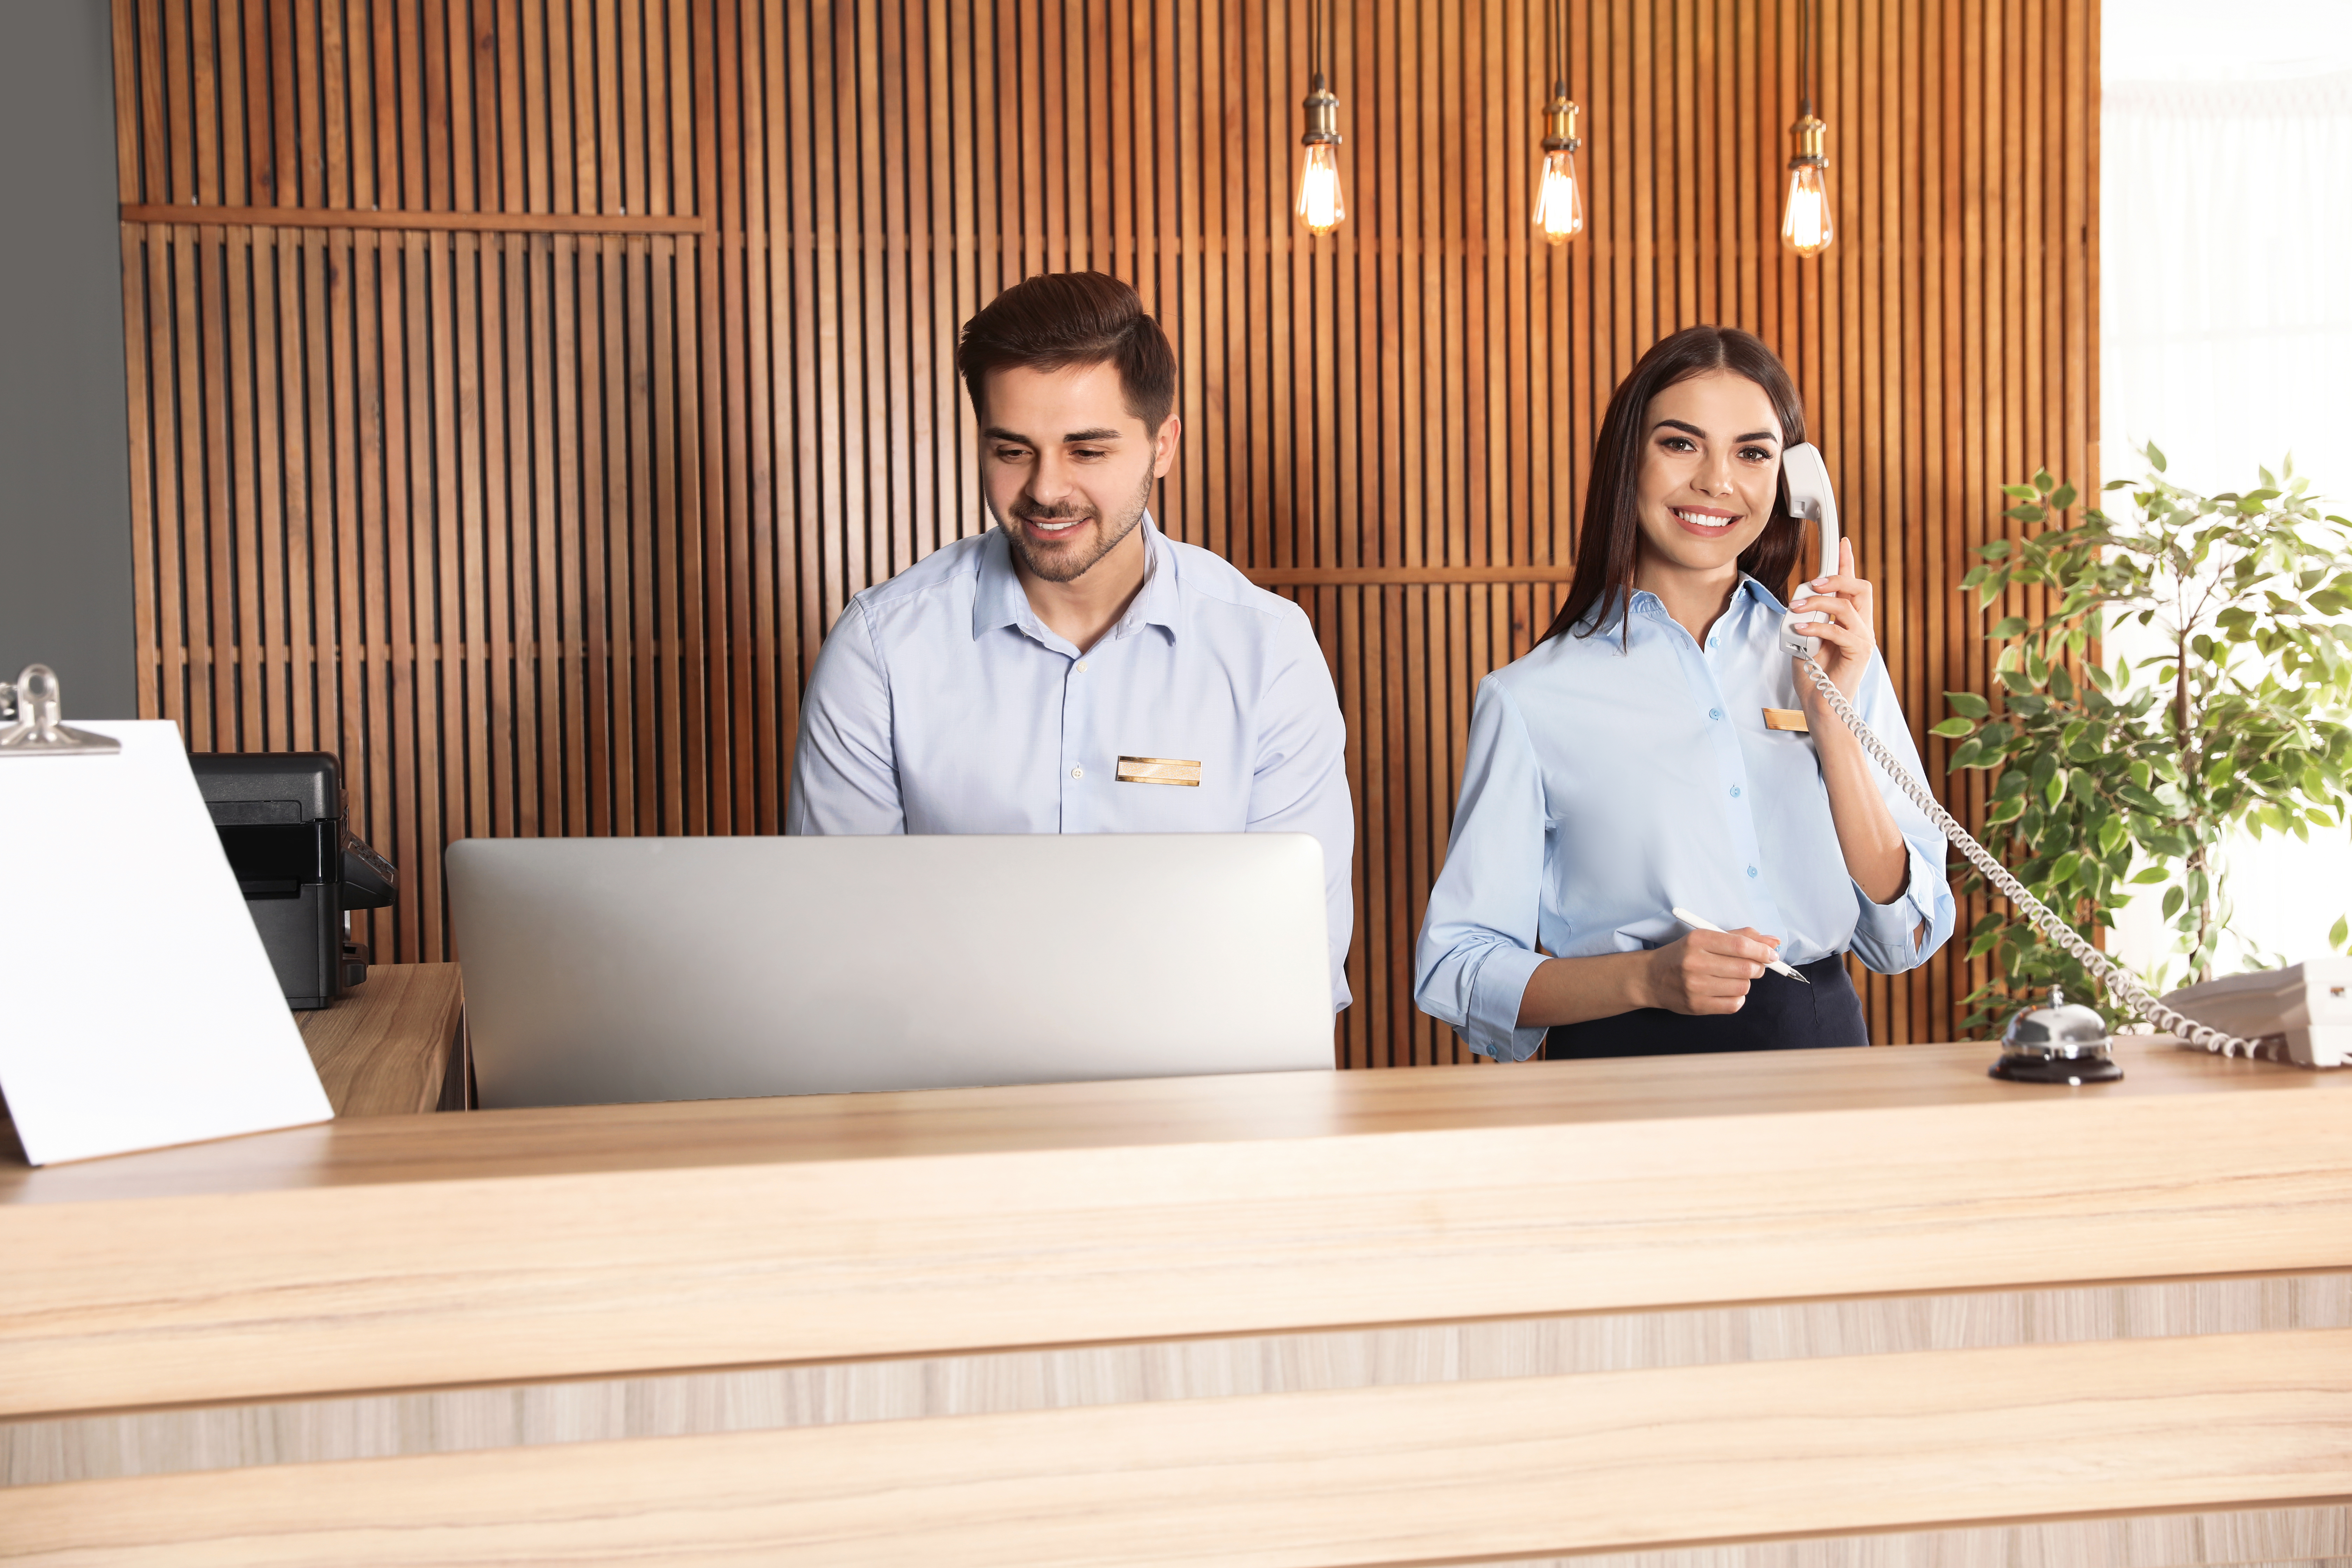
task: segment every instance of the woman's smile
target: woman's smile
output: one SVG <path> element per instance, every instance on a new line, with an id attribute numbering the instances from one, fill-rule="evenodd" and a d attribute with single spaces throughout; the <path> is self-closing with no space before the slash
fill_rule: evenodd
<path id="1" fill-rule="evenodd" d="M 1738 528 L 1745 514 L 1707 507 L 1678 506 L 1670 509 L 1673 516 L 1685 531 L 1698 538 L 1708 539 L 1720 538 Z"/>

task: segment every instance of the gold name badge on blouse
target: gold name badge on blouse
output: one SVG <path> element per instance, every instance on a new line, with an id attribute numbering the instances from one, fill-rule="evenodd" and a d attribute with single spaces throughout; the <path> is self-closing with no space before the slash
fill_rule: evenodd
<path id="1" fill-rule="evenodd" d="M 1116 774 L 1117 782 L 1193 787 L 1200 786 L 1202 763 L 1196 760 L 1183 760 L 1121 755 L 1118 760 Z"/>
<path id="2" fill-rule="evenodd" d="M 1809 733 L 1809 724 L 1803 710 L 1786 710 L 1766 707 L 1762 710 L 1765 726 L 1769 730 Z"/>

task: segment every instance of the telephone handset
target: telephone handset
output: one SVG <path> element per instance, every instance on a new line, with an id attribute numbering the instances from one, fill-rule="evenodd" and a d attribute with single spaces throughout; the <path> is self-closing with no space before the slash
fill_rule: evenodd
<path id="1" fill-rule="evenodd" d="M 1872 730 L 1819 665 L 1820 638 L 1802 635 L 1801 625 L 1827 618 L 1821 612 L 1789 615 L 1782 626 L 1781 647 L 1794 658 L 1831 710 L 1856 737 L 1872 759 L 1981 874 L 2048 936 L 2125 999 L 2142 1018 L 2189 1044 L 2226 1054 L 2256 1055 L 2260 1044 L 2199 1023 L 2156 998 L 2105 954 L 2084 940 L 2030 892 L 1972 837 Z M 1839 570 L 1837 512 L 1826 467 L 1819 449 L 1808 442 L 1784 451 L 1782 471 L 1790 515 L 1812 521 L 1818 529 L 1822 576 L 1834 575 Z"/>
<path id="2" fill-rule="evenodd" d="M 1835 575 L 1840 569 L 1838 517 L 1835 501 L 1825 463 L 1819 448 L 1805 442 L 1784 451 L 1781 470 L 1790 516 L 1814 522 L 1819 544 L 1820 566 L 1815 577 Z M 1790 616 L 1783 623 L 1782 648 L 1790 655 L 1809 658 L 1819 656 L 1821 639 L 1801 634 L 1796 627 L 1828 618 L 1822 611 Z"/>

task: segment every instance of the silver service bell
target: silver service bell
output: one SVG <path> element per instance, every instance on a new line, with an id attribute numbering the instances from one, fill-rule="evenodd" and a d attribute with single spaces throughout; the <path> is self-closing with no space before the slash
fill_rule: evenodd
<path id="1" fill-rule="evenodd" d="M 2047 1005 L 2022 1009 L 2011 1019 L 2005 1033 L 2001 1058 L 1990 1068 L 1990 1076 L 2013 1081 L 2071 1085 L 2115 1081 L 2125 1075 L 2111 1055 L 2111 1043 L 2104 1019 L 2091 1008 L 2065 1002 L 2062 988 L 2053 986 Z"/>

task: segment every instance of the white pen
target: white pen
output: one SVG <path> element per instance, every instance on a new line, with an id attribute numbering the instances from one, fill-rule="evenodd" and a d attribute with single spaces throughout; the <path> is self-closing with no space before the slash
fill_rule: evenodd
<path id="1" fill-rule="evenodd" d="M 1677 905 L 1670 910 L 1675 918 L 1692 929 L 1722 934 L 1729 934 L 1721 927 Z M 1811 981 L 1799 971 L 1784 963 L 1776 959 L 1768 962 L 1767 966 L 1769 970 L 1810 984 Z"/>

